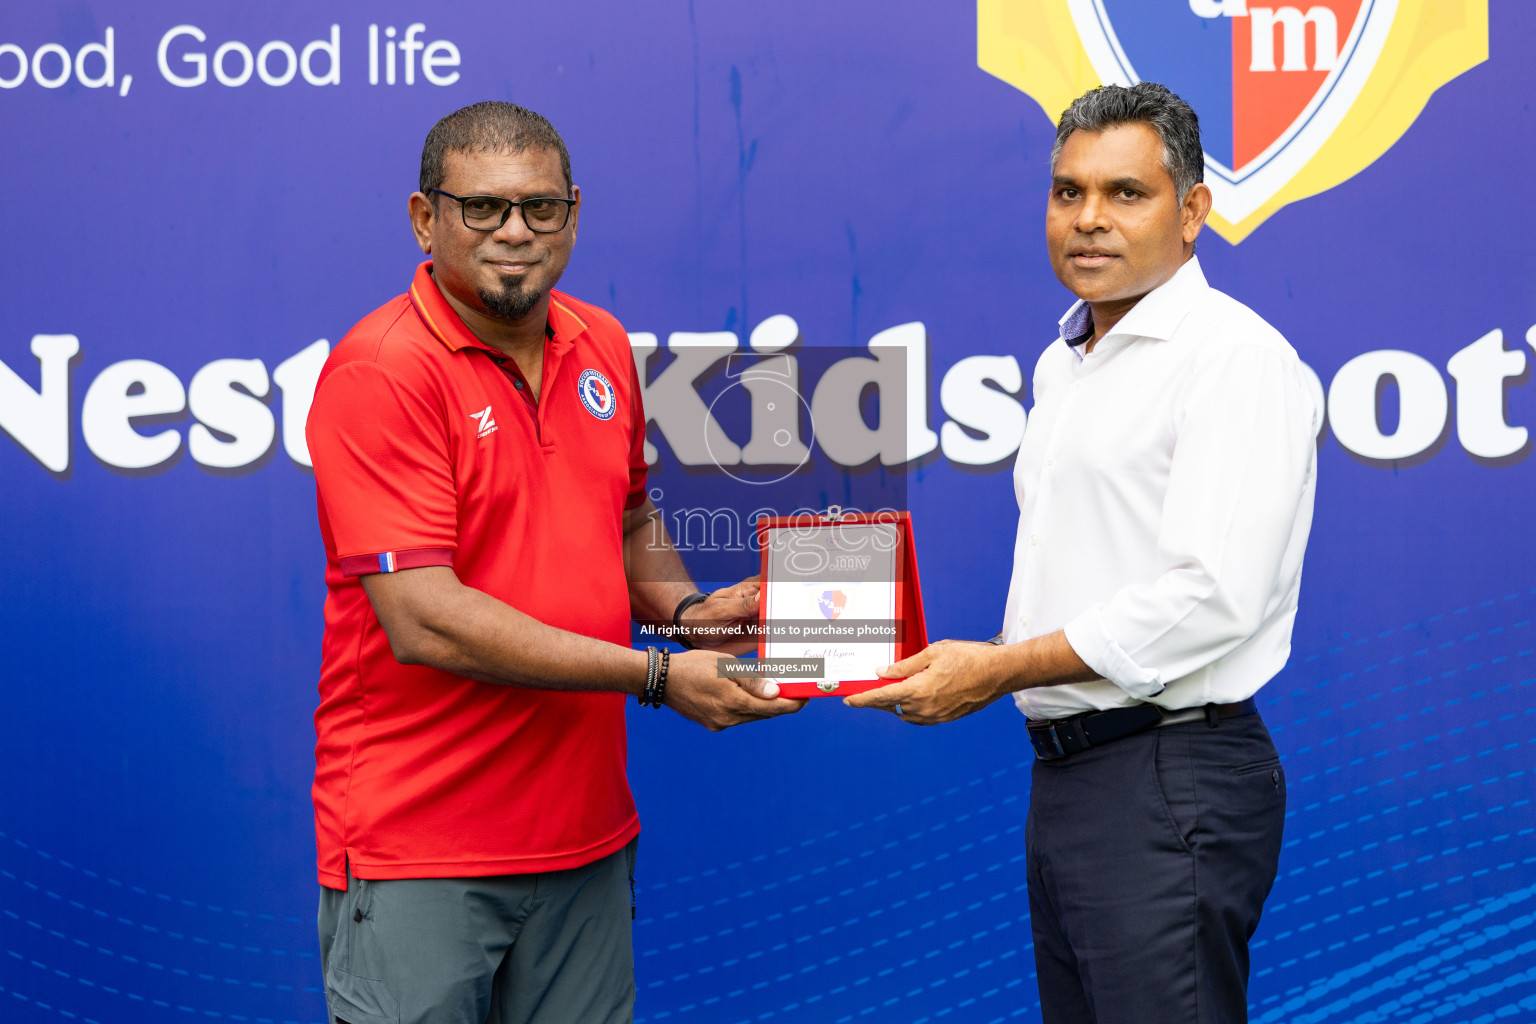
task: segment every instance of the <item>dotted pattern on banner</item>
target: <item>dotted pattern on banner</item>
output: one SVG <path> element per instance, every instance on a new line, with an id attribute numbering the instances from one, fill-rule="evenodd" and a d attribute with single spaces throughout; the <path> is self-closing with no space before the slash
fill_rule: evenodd
<path id="1" fill-rule="evenodd" d="M 153 892 L 143 887 L 123 882 L 89 869 L 83 868 L 0 831 L 0 841 L 8 840 L 17 847 L 67 870 L 78 873 L 94 881 L 99 881 L 135 894 L 165 902 L 219 914 L 228 913 L 236 917 L 247 917 L 268 921 L 280 920 L 286 922 L 302 924 L 312 923 L 303 917 L 225 908 L 159 892 Z"/>
<path id="2" fill-rule="evenodd" d="M 0 982 L 20 1008 L 24 996 L 30 1018 L 46 1009 L 54 1016 L 97 1019 L 108 1024 L 188 1012 L 232 1020 L 304 1022 L 323 1007 L 312 923 L 296 925 L 275 914 L 243 914 L 134 893 L 129 886 L 84 878 L 80 870 L 24 843 L 11 842 L 9 864 L 0 871 Z M 13 1020 L 15 1014 L 0 1012 L 0 1020 Z M 25 868 L 31 878 L 12 868 Z M 309 949 L 293 948 L 304 941 Z"/>
<path id="3" fill-rule="evenodd" d="M 0 908 L 0 914 L 13 921 L 39 931 L 43 931 L 59 941 L 69 943 L 81 949 L 94 949 L 98 954 L 134 965 L 141 964 L 155 970 L 167 970 L 173 974 L 188 978 L 196 977 L 211 983 L 218 982 L 261 989 L 271 988 L 281 991 L 291 991 L 295 986 L 225 977 L 219 978 L 212 974 L 187 969 L 183 966 L 168 966 L 157 962 L 147 961 L 124 952 L 118 952 L 46 926 L 32 919 L 23 917 L 8 909 Z M 310 987 L 305 991 L 320 992 L 320 988 Z M 234 949 L 233 944 L 221 943 L 225 948 Z M 11 953 L 15 958 L 22 959 L 21 953 Z"/>
<path id="4" fill-rule="evenodd" d="M 67 981 L 72 980 L 90 989 L 103 991 L 132 1003 L 214 1018 L 259 1024 L 279 1024 L 276 1018 L 254 1017 L 240 1014 L 203 1009 L 150 997 L 101 984 L 84 977 L 77 976 L 33 959 L 29 959 L 14 951 L 6 950 L 6 955 L 17 961 L 23 961 L 35 970 L 54 975 Z M 96 1024 L 91 1017 L 79 1018 L 77 1014 L 34 999 L 14 990 L 9 991 L 13 997 L 72 1019 L 81 1019 L 91 1024 Z M 295 1020 L 283 1020 L 281 1024 L 302 1024 Z M 312 1021 L 307 1024 L 324 1024 L 324 1021 Z M 8 990 L 0 986 L 0 995 Z"/>
<path id="5" fill-rule="evenodd" d="M 226 950 L 277 956 L 292 956 L 313 959 L 315 954 L 309 951 L 292 951 L 274 948 L 268 949 L 247 944 L 238 946 L 228 941 L 211 939 L 203 936 L 186 934 L 169 928 L 158 927 L 95 907 L 89 906 L 73 899 L 67 899 L 58 893 L 40 886 L 35 882 L 19 877 L 8 870 L 0 869 L 0 880 L 18 883 L 22 886 L 53 900 L 60 901 L 82 913 L 90 914 L 105 920 L 111 920 L 129 928 L 137 928 L 149 933 L 207 946 L 216 946 Z M 15 912 L 0 906 L 0 913 L 14 920 L 21 920 Z M 268 915 L 267 920 L 276 920 Z M 42 927 L 29 921 L 35 927 Z"/>
<path id="6" fill-rule="evenodd" d="M 1262 1015 L 1254 1024 L 1264 1024 L 1284 1020 L 1297 1024 L 1317 1024 L 1333 1012 L 1397 986 L 1448 961 L 1454 962 L 1468 948 L 1476 949 L 1485 943 L 1468 941 L 1445 946 L 1441 951 L 1421 958 L 1372 984 L 1355 987 L 1366 974 L 1401 959 L 1424 951 L 1443 938 L 1454 936 L 1457 932 L 1507 907 L 1523 904 L 1536 894 L 1536 885 L 1514 891 L 1505 896 L 1466 912 L 1372 957 L 1367 961 L 1337 972 L 1324 981 Z M 1299 1009 L 1347 986 L 1352 988 L 1349 996 L 1305 1015 L 1296 1015 Z M 1502 937 L 1531 925 L 1531 915 L 1525 914 L 1500 929 L 1484 929 L 1484 940 L 1491 936 Z M 1536 944 L 1527 944 L 1526 955 L 1536 951 Z M 1519 955 L 1520 947 L 1515 947 L 1515 955 Z"/>

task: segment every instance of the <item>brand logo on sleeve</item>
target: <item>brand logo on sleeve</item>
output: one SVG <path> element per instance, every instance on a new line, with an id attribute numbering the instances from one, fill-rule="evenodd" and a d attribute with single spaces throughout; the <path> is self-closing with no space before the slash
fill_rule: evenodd
<path id="1" fill-rule="evenodd" d="M 477 439 L 482 438 L 496 431 L 498 428 L 492 414 L 492 407 L 488 405 L 484 410 L 470 414 L 471 418 L 478 423 Z"/>
<path id="2" fill-rule="evenodd" d="M 1295 5 L 1269 0 L 978 0 L 978 65 L 1033 97 L 1053 120 L 1080 94 L 1102 84 L 1162 83 L 1192 105 L 1199 117 L 1205 157 L 1205 181 L 1214 195 L 1211 227 L 1235 245 L 1281 207 L 1341 184 L 1382 156 L 1412 125 L 1435 90 L 1488 57 L 1488 0 L 1313 0 Z"/>
<path id="3" fill-rule="evenodd" d="M 595 417 L 600 420 L 609 420 L 616 411 L 616 392 L 610 381 L 600 372 L 594 369 L 587 369 L 581 373 L 577 383 L 578 395 L 585 408 Z"/>

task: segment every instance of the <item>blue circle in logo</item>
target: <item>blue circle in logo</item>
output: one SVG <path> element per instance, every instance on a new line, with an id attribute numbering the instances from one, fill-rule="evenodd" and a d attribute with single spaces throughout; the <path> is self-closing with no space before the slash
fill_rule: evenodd
<path id="1" fill-rule="evenodd" d="M 581 373 L 577 383 L 578 395 L 583 405 L 592 415 L 600 420 L 609 420 L 617 409 L 616 391 L 605 375 L 594 369 L 587 369 Z"/>

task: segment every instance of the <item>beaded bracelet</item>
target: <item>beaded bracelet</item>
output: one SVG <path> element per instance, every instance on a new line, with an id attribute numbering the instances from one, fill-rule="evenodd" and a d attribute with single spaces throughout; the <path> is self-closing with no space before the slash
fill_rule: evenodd
<path id="1" fill-rule="evenodd" d="M 660 664 L 655 687 L 651 699 L 651 706 L 657 708 L 663 707 L 669 666 L 670 652 L 667 648 L 660 651 Z"/>

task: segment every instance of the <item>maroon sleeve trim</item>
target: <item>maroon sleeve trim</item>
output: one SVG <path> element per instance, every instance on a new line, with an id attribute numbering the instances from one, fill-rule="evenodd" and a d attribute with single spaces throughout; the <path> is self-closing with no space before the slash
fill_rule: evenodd
<path id="1" fill-rule="evenodd" d="M 409 569 L 432 566 L 453 566 L 453 550 L 445 548 L 418 548 L 396 551 L 390 551 L 341 557 L 339 563 L 343 576 L 350 578 L 379 573 L 386 573 Z"/>

